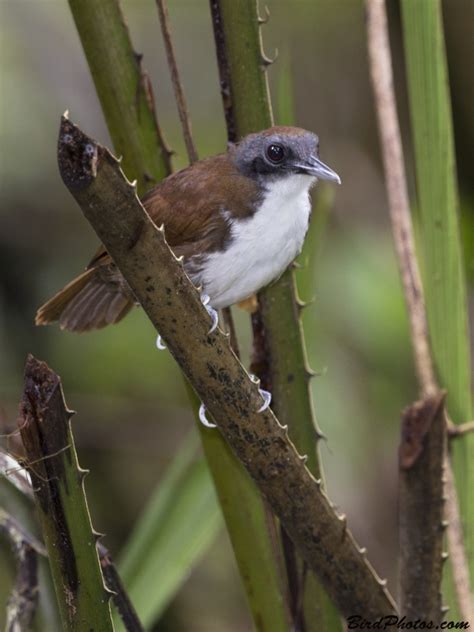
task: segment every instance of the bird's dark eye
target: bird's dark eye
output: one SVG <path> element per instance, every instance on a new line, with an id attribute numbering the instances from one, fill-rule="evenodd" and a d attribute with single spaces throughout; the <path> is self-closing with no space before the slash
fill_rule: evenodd
<path id="1" fill-rule="evenodd" d="M 266 152 L 266 156 L 272 163 L 277 164 L 282 162 L 284 158 L 285 154 L 284 148 L 278 144 L 272 144 L 268 146 Z"/>

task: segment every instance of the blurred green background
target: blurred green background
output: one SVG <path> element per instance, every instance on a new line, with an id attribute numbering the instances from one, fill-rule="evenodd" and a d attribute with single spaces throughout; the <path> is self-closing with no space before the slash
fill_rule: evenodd
<path id="1" fill-rule="evenodd" d="M 186 434 L 195 431 L 180 374 L 169 354 L 156 352 L 154 330 L 138 309 L 118 326 L 83 336 L 60 332 L 56 327 L 35 329 L 33 319 L 36 308 L 85 266 L 98 243 L 61 181 L 56 166 L 56 140 L 60 116 L 64 111 L 89 134 L 110 146 L 109 137 L 66 0 L 0 0 L 0 433 L 14 429 L 26 352 L 35 353 L 62 376 L 67 402 L 78 413 L 73 426 L 81 465 L 91 470 L 86 486 L 94 527 L 107 535 L 104 543 L 117 555 L 140 511 Z M 347 514 L 350 527 L 380 573 L 395 592 L 396 560 L 397 453 L 400 410 L 417 396 L 404 305 L 393 252 L 367 63 L 363 3 L 358 0 L 267 0 L 271 16 L 263 31 L 265 51 L 271 58 L 278 47 L 279 58 L 269 71 L 276 122 L 279 118 L 277 91 L 290 73 L 296 124 L 319 133 L 322 158 L 342 176 L 343 186 L 339 187 L 313 270 L 304 267 L 298 274 L 302 299 L 315 299 L 303 315 L 311 367 L 320 375 L 313 381 L 316 415 L 327 440 L 320 445 L 331 500 Z M 169 7 L 178 59 L 190 107 L 195 139 L 201 157 L 224 150 L 226 139 L 207 0 L 174 0 Z M 251 625 L 230 545 L 224 529 L 168 608 L 157 630 L 246 631 Z M 471 301 L 474 266 L 474 119 L 474 86 L 472 79 L 474 4 L 469 0 L 451 0 L 443 3 L 462 203 L 465 250 Z M 131 0 L 122 3 L 136 51 L 141 51 L 154 88 L 158 117 L 174 156 L 176 169 L 187 164 L 153 0 Z M 399 106 L 410 184 L 413 180 L 398 4 L 388 2 Z M 1 542 L 0 605 L 6 601 L 11 558 Z M 236 312 L 244 358 L 248 360 L 250 337 L 247 315 Z M 20 450 L 14 438 L 7 443 L 13 452 Z"/>

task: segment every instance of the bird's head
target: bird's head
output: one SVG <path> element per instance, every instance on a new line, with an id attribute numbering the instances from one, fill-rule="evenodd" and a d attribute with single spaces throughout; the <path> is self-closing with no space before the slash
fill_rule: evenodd
<path id="1" fill-rule="evenodd" d="M 297 174 L 307 176 L 313 179 L 322 179 L 336 182 L 340 184 L 341 180 L 337 173 L 322 162 L 319 158 L 319 139 L 317 135 L 304 129 L 293 127 L 273 127 L 263 131 L 248 135 L 232 149 L 232 160 L 242 174 L 260 181 L 268 178 L 275 179 Z"/>

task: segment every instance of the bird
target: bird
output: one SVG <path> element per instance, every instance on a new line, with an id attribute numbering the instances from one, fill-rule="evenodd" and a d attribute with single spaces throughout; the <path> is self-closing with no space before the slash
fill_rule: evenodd
<path id="1" fill-rule="evenodd" d="M 302 128 L 276 126 L 249 135 L 229 146 L 226 152 L 199 161 L 165 178 L 143 196 L 141 202 L 155 224 L 164 227 L 166 240 L 177 257 L 182 257 L 185 271 L 196 286 L 202 288 L 203 304 L 212 311 L 227 307 L 247 299 L 280 276 L 300 252 L 307 232 L 311 213 L 310 190 L 319 179 L 342 183 L 339 175 L 319 159 L 319 136 Z M 58 322 L 61 329 L 76 332 L 90 331 L 121 321 L 137 303 L 132 291 L 105 249 L 102 245 L 84 271 L 37 310 L 35 321 L 38 326 Z"/>

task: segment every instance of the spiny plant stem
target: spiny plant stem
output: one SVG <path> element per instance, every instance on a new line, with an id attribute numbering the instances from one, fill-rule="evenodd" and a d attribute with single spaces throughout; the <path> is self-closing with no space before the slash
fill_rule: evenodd
<path id="1" fill-rule="evenodd" d="M 134 187 L 125 180 L 117 161 L 109 152 L 63 117 L 58 144 L 58 162 L 62 178 L 109 252 L 140 303 L 212 416 L 229 444 L 265 496 L 310 568 L 318 575 L 328 593 L 345 616 L 361 611 L 369 618 L 395 612 L 395 605 L 383 582 L 376 575 L 352 537 L 344 520 L 339 518 L 288 437 L 287 428 L 281 425 L 270 409 L 260 412 L 261 398 L 258 388 L 230 349 L 229 340 L 219 329 L 209 333 L 209 317 L 203 306 L 198 292 L 185 273 L 181 263 L 169 249 L 164 238 L 164 231 L 153 224 L 139 202 Z"/>

